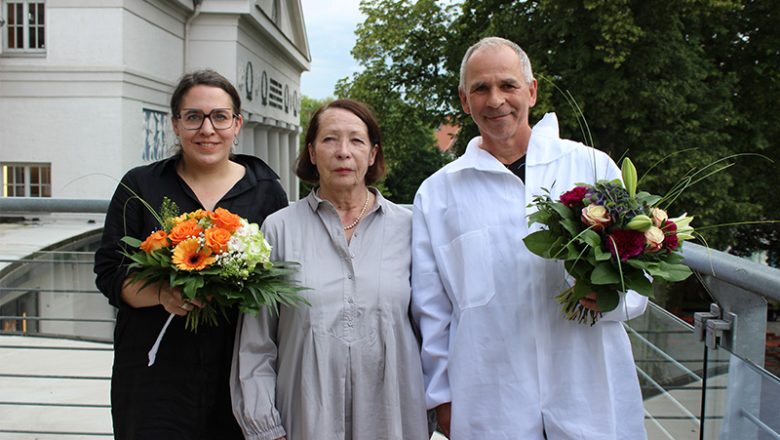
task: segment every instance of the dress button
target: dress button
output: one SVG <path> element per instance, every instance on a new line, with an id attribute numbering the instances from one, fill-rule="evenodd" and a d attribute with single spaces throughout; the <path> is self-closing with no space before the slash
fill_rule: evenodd
<path id="1" fill-rule="evenodd" d="M 351 274 L 349 274 L 348 277 L 348 279 L 351 279 L 349 280 L 353 279 L 353 275 Z"/>

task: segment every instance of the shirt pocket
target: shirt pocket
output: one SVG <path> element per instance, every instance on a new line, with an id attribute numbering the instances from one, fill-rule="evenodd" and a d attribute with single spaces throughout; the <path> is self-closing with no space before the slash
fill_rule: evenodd
<path id="1" fill-rule="evenodd" d="M 439 247 L 439 259 L 442 263 L 441 271 L 445 281 L 449 286 L 460 310 L 486 305 L 495 295 L 495 285 L 493 269 L 492 253 L 490 247 L 490 237 L 487 229 L 481 229 L 462 234 L 451 242 Z"/>

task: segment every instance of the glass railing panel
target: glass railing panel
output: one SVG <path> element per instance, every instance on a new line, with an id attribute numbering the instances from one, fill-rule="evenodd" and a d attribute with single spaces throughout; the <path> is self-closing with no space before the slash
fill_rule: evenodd
<path id="1" fill-rule="evenodd" d="M 0 439 L 4 440 L 77 438 L 86 440 L 112 438 L 112 430 L 109 399 L 110 376 L 113 353 L 111 344 L 72 340 L 63 338 L 49 338 L 30 336 L 0 336 L 0 420 Z"/>
<path id="2" fill-rule="evenodd" d="M 95 286 L 93 269 L 94 255 L 93 251 L 66 251 L 62 252 L 39 252 L 22 259 L 7 262 L 0 280 L 0 331 L 4 334 L 17 334 L 47 336 L 56 336 L 103 341 L 111 341 L 115 312 Z"/>
<path id="3" fill-rule="evenodd" d="M 702 368 L 704 355 L 703 346 L 696 338 L 690 325 L 658 306 L 651 303 L 645 314 L 628 322 L 625 326 L 631 341 L 644 401 L 647 433 L 649 439 L 689 439 L 698 438 L 701 401 Z"/>
<path id="4" fill-rule="evenodd" d="M 708 350 L 706 364 L 704 402 L 705 416 L 702 426 L 703 439 L 730 439 L 751 440 L 780 439 L 780 379 L 767 371 L 721 347 L 716 350 Z"/>

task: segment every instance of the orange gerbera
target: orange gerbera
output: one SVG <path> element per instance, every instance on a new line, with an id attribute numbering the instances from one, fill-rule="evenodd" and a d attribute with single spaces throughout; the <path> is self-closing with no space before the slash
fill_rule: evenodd
<path id="1" fill-rule="evenodd" d="M 218 227 L 226 229 L 232 233 L 241 226 L 241 218 L 238 216 L 223 208 L 217 208 L 214 212 L 210 212 L 209 216 L 214 224 Z"/>
<path id="2" fill-rule="evenodd" d="M 147 253 L 151 253 L 152 252 L 168 246 L 168 240 L 166 232 L 163 230 L 157 230 L 151 234 L 140 244 L 140 248 Z"/>
<path id="3" fill-rule="evenodd" d="M 221 253 L 226 251 L 229 240 L 232 236 L 231 232 L 226 229 L 217 227 L 213 227 L 206 230 L 205 234 L 206 246 L 210 248 L 215 253 Z"/>
<path id="4" fill-rule="evenodd" d="M 172 261 L 178 270 L 195 271 L 201 270 L 213 264 L 217 260 L 212 255 L 212 251 L 207 247 L 201 247 L 197 238 L 190 238 L 180 242 L 174 249 Z"/>
<path id="5" fill-rule="evenodd" d="M 177 224 L 172 229 L 169 235 L 171 242 L 175 245 L 191 237 L 195 237 L 202 233 L 203 229 L 194 218 Z"/>

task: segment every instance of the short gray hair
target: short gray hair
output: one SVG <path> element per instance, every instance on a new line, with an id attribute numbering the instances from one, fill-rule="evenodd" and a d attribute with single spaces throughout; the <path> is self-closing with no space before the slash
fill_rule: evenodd
<path id="1" fill-rule="evenodd" d="M 465 74 L 466 66 L 468 61 L 476 50 L 485 47 L 498 47 L 505 46 L 511 48 L 518 56 L 522 67 L 524 78 L 529 85 L 534 79 L 530 61 L 526 53 L 515 43 L 509 40 L 499 37 L 485 37 L 467 49 L 461 64 L 460 70 L 459 89 L 464 90 L 465 82 Z"/>

